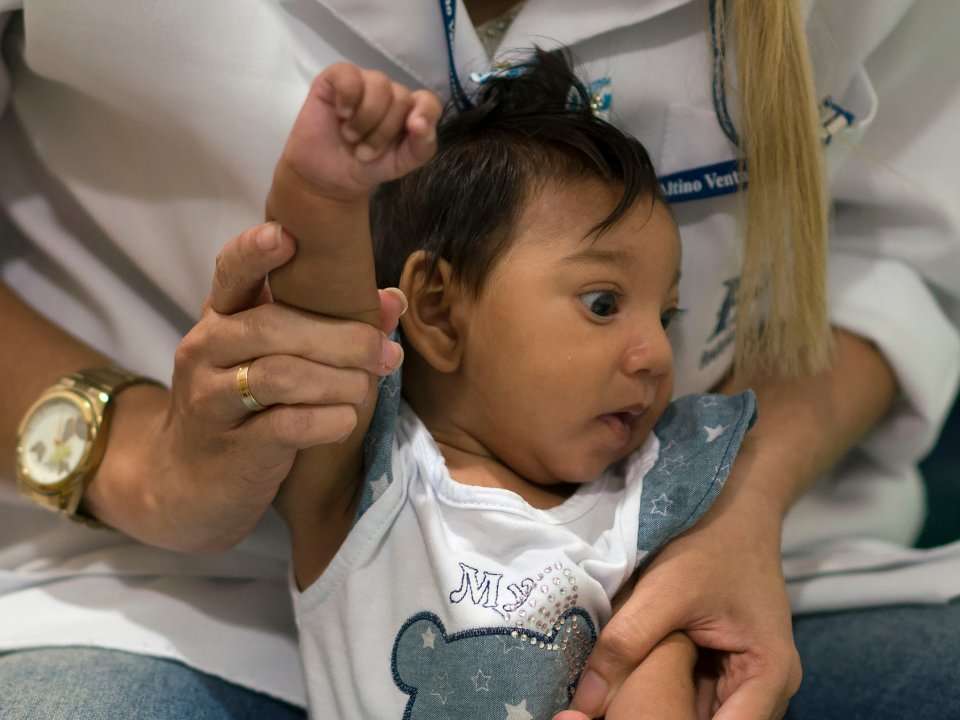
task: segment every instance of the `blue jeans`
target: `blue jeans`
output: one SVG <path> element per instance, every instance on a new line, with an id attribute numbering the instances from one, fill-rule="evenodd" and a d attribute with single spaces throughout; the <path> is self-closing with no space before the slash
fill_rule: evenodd
<path id="1" fill-rule="evenodd" d="M 936 606 L 892 607 L 797 617 L 794 624 L 795 637 L 804 665 L 804 681 L 787 714 L 787 720 L 952 720 L 960 718 L 960 603 Z M 0 720 L 108 720 L 132 718 L 144 720 L 306 720 L 304 710 L 191 669 L 177 662 L 114 651 L 89 648 L 43 648 L 0 654 Z"/>
<path id="2" fill-rule="evenodd" d="M 791 703 L 786 720 L 952 720 L 960 718 L 960 603 L 926 606 L 898 606 L 796 617 L 794 621 L 795 640 L 803 663 L 804 677 L 801 688 Z"/>
<path id="3" fill-rule="evenodd" d="M 305 720 L 306 714 L 302 709 L 189 668 L 179 662 L 111 650 L 69 647 L 29 649 L 0 655 L 0 720 Z"/>

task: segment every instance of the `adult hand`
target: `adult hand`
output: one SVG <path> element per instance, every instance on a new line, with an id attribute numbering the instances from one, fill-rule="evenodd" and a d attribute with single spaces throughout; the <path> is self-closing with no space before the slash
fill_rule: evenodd
<path id="1" fill-rule="evenodd" d="M 136 386 L 118 395 L 107 454 L 85 497 L 86 508 L 105 523 L 148 544 L 183 551 L 213 551 L 225 549 L 246 537 L 270 505 L 300 449 L 344 439 L 356 425 L 358 408 L 367 398 L 370 374 L 385 375 L 399 363 L 403 353 L 384 333 L 393 331 L 406 302 L 392 291 L 381 292 L 381 328 L 315 316 L 273 302 L 266 279 L 269 272 L 289 261 L 296 251 L 293 239 L 273 223 L 253 227 L 225 245 L 218 257 L 211 290 L 200 319 L 177 347 L 171 391 Z M 254 414 L 244 406 L 238 391 L 237 370 L 249 363 L 248 383 L 254 398 L 268 409 Z"/>
<path id="2" fill-rule="evenodd" d="M 793 643 L 791 617 L 780 562 L 780 538 L 783 507 L 741 480 L 752 472 L 759 472 L 747 440 L 721 497 L 698 524 L 663 549 L 642 576 L 630 598 L 603 629 L 581 679 L 571 708 L 583 714 L 565 713 L 564 720 L 601 717 L 628 676 L 660 640 L 676 630 L 684 631 L 699 647 L 710 652 L 713 662 L 708 676 L 699 678 L 702 716 L 723 720 L 768 720 L 782 717 L 802 678 L 799 656 Z"/>

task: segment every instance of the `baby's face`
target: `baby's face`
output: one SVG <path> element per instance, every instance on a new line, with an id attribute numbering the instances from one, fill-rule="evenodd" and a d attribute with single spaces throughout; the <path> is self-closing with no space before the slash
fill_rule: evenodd
<path id="1" fill-rule="evenodd" d="M 664 327 L 677 308 L 680 244 L 677 229 L 667 209 L 643 197 L 622 219 L 599 238 L 584 236 L 606 215 L 620 196 L 598 181 L 577 181 L 548 187 L 529 202 L 518 223 L 513 243 L 491 272 L 478 299 L 472 302 L 463 366 L 469 394 L 474 400 L 473 435 L 490 451 L 522 477 L 541 484 L 585 482 L 597 478 L 604 469 L 640 447 L 671 398 L 673 380 L 672 351 Z"/>

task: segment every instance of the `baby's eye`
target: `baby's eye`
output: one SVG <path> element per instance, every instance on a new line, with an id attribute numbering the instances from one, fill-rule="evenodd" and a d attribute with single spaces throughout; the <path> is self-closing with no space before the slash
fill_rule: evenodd
<path id="1" fill-rule="evenodd" d="M 582 303 L 587 307 L 590 312 L 599 317 L 609 317 L 615 314 L 618 310 L 618 299 L 617 294 L 611 291 L 592 291 L 579 296 Z"/>
<path id="2" fill-rule="evenodd" d="M 666 329 L 670 326 L 671 322 L 678 317 L 686 313 L 686 309 L 680 308 L 670 308 L 661 315 L 661 323 L 663 328 Z"/>

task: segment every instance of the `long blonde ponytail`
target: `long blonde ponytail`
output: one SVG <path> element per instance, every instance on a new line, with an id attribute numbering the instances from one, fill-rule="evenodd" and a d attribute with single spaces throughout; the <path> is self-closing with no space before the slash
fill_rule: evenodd
<path id="1" fill-rule="evenodd" d="M 730 6 L 725 14 L 723 0 L 715 2 L 717 30 L 723 34 L 729 22 L 735 42 L 739 137 L 750 185 L 745 197 L 744 250 L 737 313 L 736 364 L 737 373 L 765 373 L 784 376 L 815 373 L 829 366 L 831 349 L 826 297 L 827 205 L 817 104 L 802 14 L 797 0 L 728 0 Z"/>

